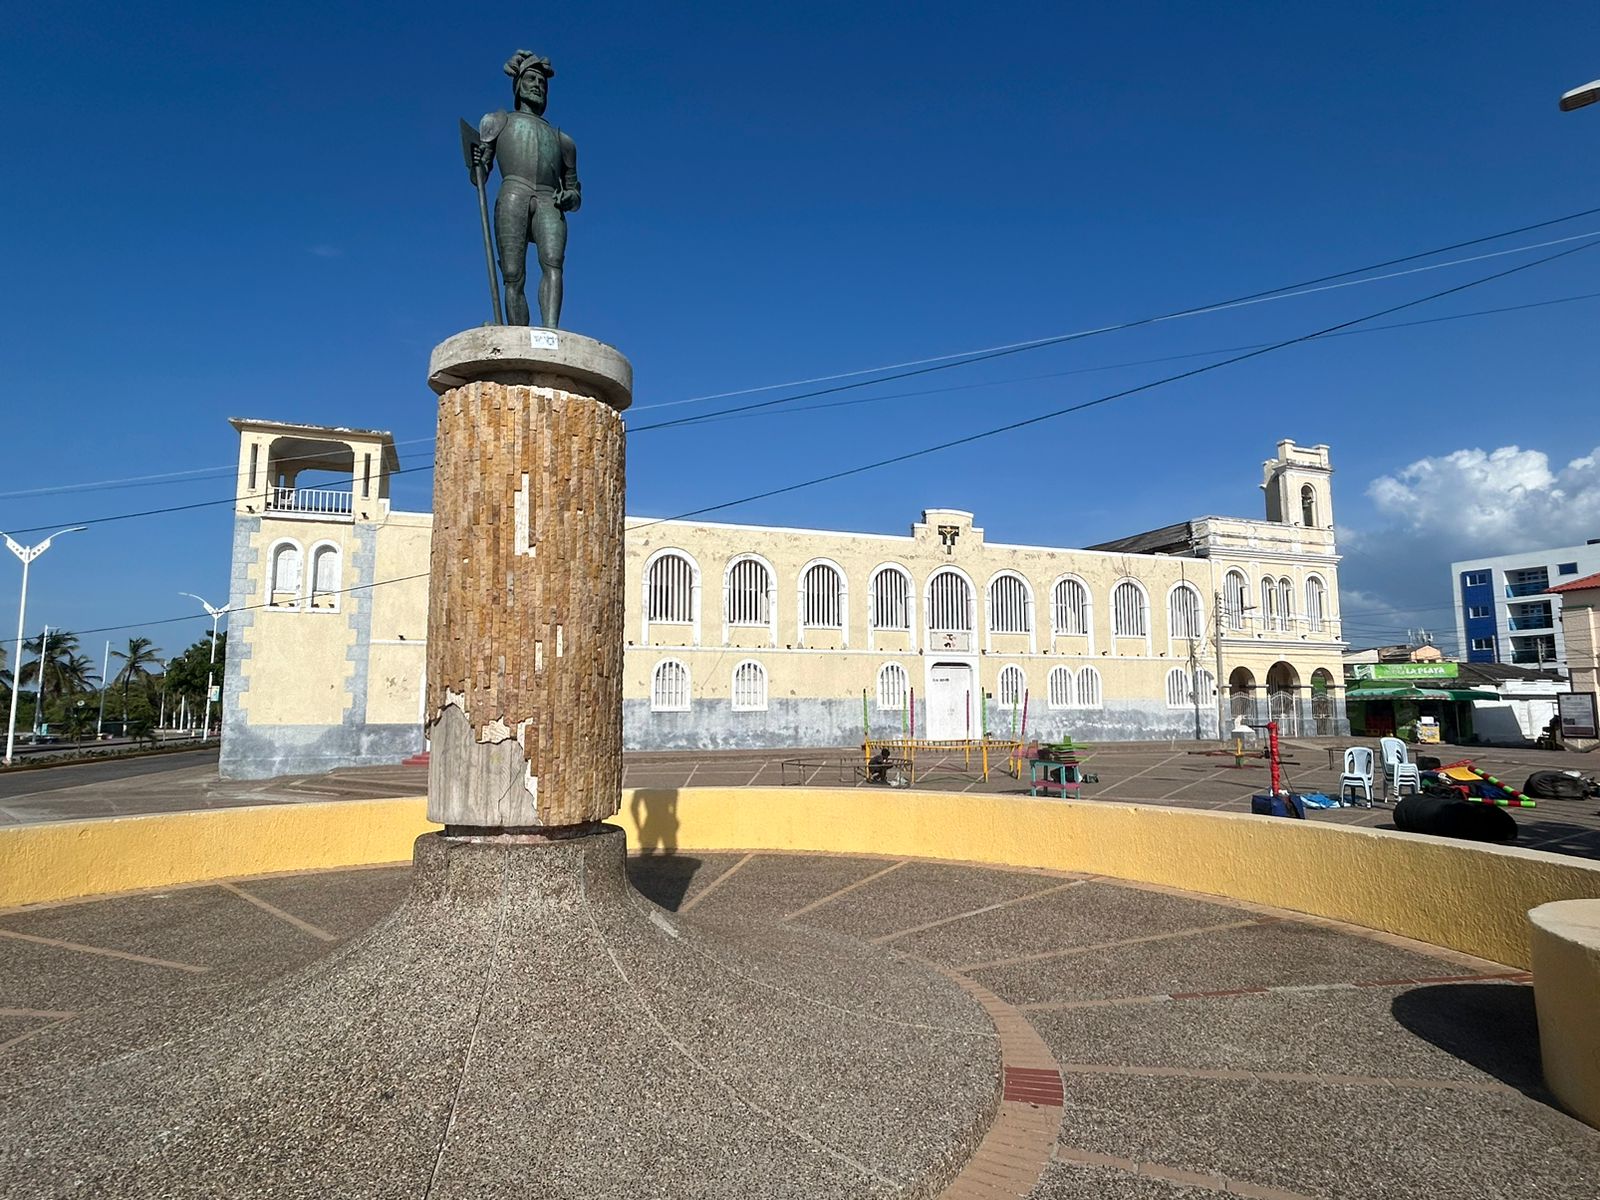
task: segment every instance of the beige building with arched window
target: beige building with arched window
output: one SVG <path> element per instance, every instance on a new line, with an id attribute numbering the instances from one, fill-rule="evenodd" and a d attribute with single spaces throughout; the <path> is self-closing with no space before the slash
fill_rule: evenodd
<path id="1" fill-rule="evenodd" d="M 905 535 L 628 518 L 623 736 L 631 749 L 839 746 L 898 732 L 941 738 L 1021 735 L 1086 741 L 1215 737 L 1223 711 L 1304 734 L 1344 732 L 1337 570 L 1327 449 L 1282 442 L 1265 466 L 1266 520 L 1207 516 L 1080 550 L 991 541 L 970 512 L 928 508 Z M 391 510 L 385 474 L 397 468 L 392 442 L 383 432 L 235 421 L 242 438 L 223 747 L 223 773 L 244 778 L 394 760 L 420 749 L 430 515 Z M 289 459 L 341 475 L 334 487 L 306 490 L 284 469 Z"/>

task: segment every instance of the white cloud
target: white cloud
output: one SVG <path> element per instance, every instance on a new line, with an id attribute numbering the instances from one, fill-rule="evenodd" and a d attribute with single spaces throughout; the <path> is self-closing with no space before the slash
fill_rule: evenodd
<path id="1" fill-rule="evenodd" d="M 1487 451 L 1473 448 L 1418 459 L 1399 471 L 1373 480 L 1365 490 L 1381 520 L 1374 528 L 1340 529 L 1342 603 L 1350 641 L 1359 645 L 1381 641 L 1385 629 L 1398 636 L 1409 626 L 1433 629 L 1441 642 L 1452 642 L 1455 622 L 1448 565 L 1468 558 L 1581 543 L 1600 534 L 1600 448 L 1553 467 L 1547 453 L 1512 445 Z"/>
<path id="2" fill-rule="evenodd" d="M 320 243 L 308 247 L 308 252 L 314 256 L 324 258 L 335 258 L 342 257 L 344 252 L 340 247 L 324 243 Z"/>

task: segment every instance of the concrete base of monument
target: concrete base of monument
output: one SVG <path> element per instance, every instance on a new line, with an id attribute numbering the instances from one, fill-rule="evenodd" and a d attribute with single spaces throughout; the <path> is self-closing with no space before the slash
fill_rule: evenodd
<path id="1" fill-rule="evenodd" d="M 209 992 L 198 1009 L 114 1011 L 78 1020 L 71 1040 L 32 1048 L 53 1063 L 0 1116 L 7 1195 L 303 1197 L 766 1197 L 934 1197 L 981 1141 L 999 1105 L 1000 1055 L 995 1028 L 979 1005 L 942 976 L 851 939 L 805 928 L 714 926 L 656 908 L 626 883 L 623 833 L 607 825 L 589 836 L 556 840 L 420 837 L 410 897 L 364 938 L 268 985 Z"/>

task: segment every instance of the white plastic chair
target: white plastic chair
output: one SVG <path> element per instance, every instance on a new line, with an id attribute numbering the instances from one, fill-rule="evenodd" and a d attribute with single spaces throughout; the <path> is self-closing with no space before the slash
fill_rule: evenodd
<path id="1" fill-rule="evenodd" d="M 1346 795 L 1357 788 L 1365 795 L 1365 807 L 1371 807 L 1373 803 L 1374 769 L 1375 756 L 1373 750 L 1365 745 L 1347 748 L 1344 752 L 1339 796 L 1340 804 L 1344 804 Z"/>
<path id="2" fill-rule="evenodd" d="M 1398 797 L 1403 787 L 1409 784 L 1415 793 L 1421 793 L 1420 768 L 1410 761 L 1407 745 L 1400 738 L 1386 737 L 1380 740 L 1380 747 L 1388 791 Z"/>

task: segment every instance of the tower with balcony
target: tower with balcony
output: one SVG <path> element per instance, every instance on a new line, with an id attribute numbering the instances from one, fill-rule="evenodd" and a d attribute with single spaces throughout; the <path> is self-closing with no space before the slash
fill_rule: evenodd
<path id="1" fill-rule="evenodd" d="M 392 436 L 386 431 L 233 419 L 239 439 L 230 599 L 230 637 L 224 701 L 221 773 L 234 778 L 313 772 L 363 762 L 394 762 L 421 747 L 417 675 L 425 639 L 426 590 L 417 573 L 386 565 L 386 558 L 426 564 L 427 515 L 391 512 L 390 478 L 399 468 Z"/>

